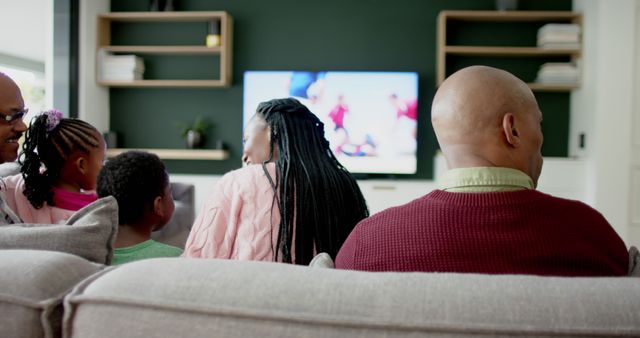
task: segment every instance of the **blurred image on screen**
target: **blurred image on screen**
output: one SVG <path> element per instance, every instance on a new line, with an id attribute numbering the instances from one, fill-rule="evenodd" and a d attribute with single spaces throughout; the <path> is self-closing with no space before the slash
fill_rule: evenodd
<path id="1" fill-rule="evenodd" d="M 417 111 L 418 75 L 413 72 L 352 72 L 332 71 L 320 72 L 298 71 L 247 71 L 244 75 L 244 105 L 243 120 L 245 126 L 254 114 L 257 106 L 261 102 L 276 98 L 293 97 L 305 104 L 325 124 L 325 134 L 336 157 L 351 173 L 412 174 L 416 172 L 417 154 Z"/>

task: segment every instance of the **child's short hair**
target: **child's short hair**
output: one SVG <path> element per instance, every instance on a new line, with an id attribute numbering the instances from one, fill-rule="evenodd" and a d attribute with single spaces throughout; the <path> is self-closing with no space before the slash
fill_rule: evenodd
<path id="1" fill-rule="evenodd" d="M 97 181 L 97 193 L 99 197 L 114 196 L 118 202 L 119 210 L 119 224 L 128 224 L 141 221 L 144 214 L 144 209 L 152 206 L 156 197 L 163 196 L 164 191 L 169 183 L 169 178 L 164 165 L 157 155 L 140 151 L 129 151 L 109 159 L 99 173 Z"/>
<path id="2" fill-rule="evenodd" d="M 20 162 L 22 166 L 21 171 L 25 181 L 25 187 L 24 194 L 35 209 L 40 209 L 46 201 L 51 206 L 55 205 L 51 188 L 55 180 L 59 178 L 66 159 L 76 150 L 88 154 L 92 148 L 100 147 L 99 133 L 97 129 L 87 122 L 73 118 L 63 118 L 61 112 L 54 109 L 47 111 L 33 119 L 25 135 Z M 45 169 L 41 171 L 43 164 Z"/>

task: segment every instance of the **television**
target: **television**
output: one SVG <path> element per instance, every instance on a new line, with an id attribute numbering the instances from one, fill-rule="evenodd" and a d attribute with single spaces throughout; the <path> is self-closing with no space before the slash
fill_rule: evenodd
<path id="1" fill-rule="evenodd" d="M 276 98 L 294 97 L 300 101 L 324 123 L 325 135 L 336 158 L 351 172 L 357 174 L 415 174 L 417 167 L 417 113 L 418 75 L 414 72 L 328 71 L 315 72 L 307 71 L 245 71 L 244 76 L 243 120 L 245 126 L 254 114 L 259 103 Z"/>

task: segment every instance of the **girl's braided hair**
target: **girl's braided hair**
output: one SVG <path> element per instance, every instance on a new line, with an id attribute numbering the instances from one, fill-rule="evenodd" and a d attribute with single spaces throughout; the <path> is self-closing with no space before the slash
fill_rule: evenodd
<path id="1" fill-rule="evenodd" d="M 55 205 L 53 199 L 52 184 L 59 178 L 65 161 L 73 152 L 78 151 L 88 154 L 92 148 L 100 146 L 97 129 L 85 121 L 73 118 L 62 118 L 61 113 L 55 109 L 44 113 L 33 119 L 25 135 L 25 139 L 22 149 L 22 153 L 20 158 L 21 172 L 25 182 L 24 194 L 35 209 L 40 209 L 45 202 L 51 206 Z M 40 170 L 44 165 L 44 171 Z"/>
<path id="2" fill-rule="evenodd" d="M 279 224 L 275 260 L 282 254 L 282 261 L 292 263 L 293 238 L 295 238 L 295 264 L 309 264 L 315 253 L 326 252 L 334 259 L 343 243 L 357 223 L 368 215 L 368 210 L 363 196 L 355 180 L 334 156 L 324 135 L 324 124 L 305 106 L 293 98 L 271 100 L 260 103 L 255 114 L 263 119 L 271 129 L 270 158 L 262 164 L 264 171 L 269 178 L 275 193 L 273 203 L 278 203 L 281 220 Z M 267 171 L 266 163 L 271 161 L 277 146 L 279 156 L 276 161 L 276 176 L 274 180 Z"/>

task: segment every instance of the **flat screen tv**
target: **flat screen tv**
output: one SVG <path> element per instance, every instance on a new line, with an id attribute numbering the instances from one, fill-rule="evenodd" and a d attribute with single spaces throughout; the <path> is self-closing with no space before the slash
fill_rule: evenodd
<path id="1" fill-rule="evenodd" d="M 416 72 L 400 72 L 328 71 L 319 72 L 301 71 L 247 71 L 244 75 L 244 89 L 243 120 L 245 126 L 253 115 L 259 103 L 275 98 L 294 97 L 307 106 L 325 124 L 325 134 L 336 157 L 351 173 L 368 174 L 415 174 L 417 165 L 417 107 L 418 77 Z"/>

